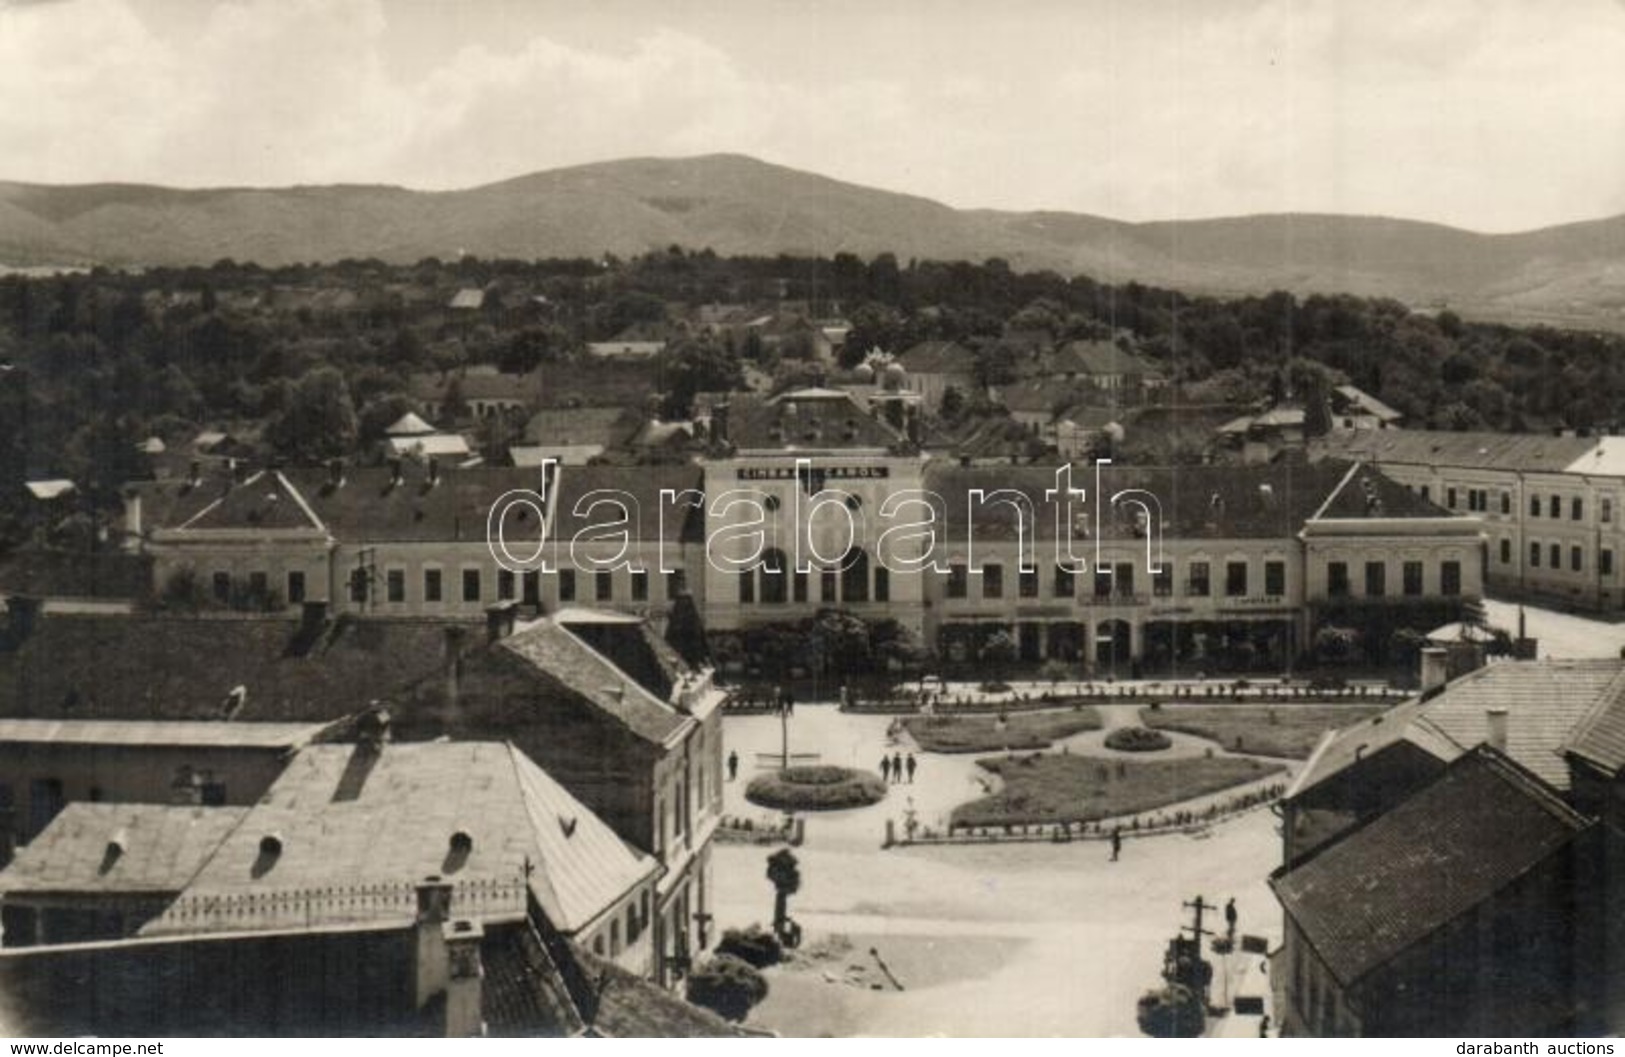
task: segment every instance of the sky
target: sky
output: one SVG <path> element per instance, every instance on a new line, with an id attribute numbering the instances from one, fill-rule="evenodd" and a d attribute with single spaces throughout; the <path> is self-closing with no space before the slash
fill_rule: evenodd
<path id="1" fill-rule="evenodd" d="M 55 183 L 148 182 L 179 186 L 386 183 L 431 190 L 476 186 L 529 172 L 617 158 L 730 152 L 968 208 L 1055 209 L 1143 221 L 1290 211 L 1396 215 L 1485 231 L 1521 230 L 1625 212 L 1625 0 L 952 0 L 224 0 L 0 0 L 0 179 Z"/>

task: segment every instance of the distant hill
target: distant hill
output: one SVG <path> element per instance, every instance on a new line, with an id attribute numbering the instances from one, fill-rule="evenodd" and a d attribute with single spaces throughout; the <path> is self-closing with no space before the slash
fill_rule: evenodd
<path id="1" fill-rule="evenodd" d="M 1008 259 L 1016 268 L 1044 268 L 1222 294 L 1282 289 L 1391 296 L 1421 307 L 1447 304 L 1475 315 L 1599 325 L 1625 325 L 1625 216 L 1507 235 L 1485 235 L 1433 224 L 1377 217 L 1281 214 L 1206 220 L 1130 223 L 1080 214 L 953 209 L 928 199 L 862 187 L 732 154 L 681 159 L 632 159 L 547 171 L 467 190 L 426 193 L 383 185 L 182 190 L 140 185 L 48 186 L 0 182 L 0 266 L 92 264 L 122 265 L 208 263 L 226 257 L 269 265 L 368 256 L 398 262 L 466 253 L 513 257 L 627 255 L 676 244 L 724 253 L 895 253 L 899 258 Z"/>

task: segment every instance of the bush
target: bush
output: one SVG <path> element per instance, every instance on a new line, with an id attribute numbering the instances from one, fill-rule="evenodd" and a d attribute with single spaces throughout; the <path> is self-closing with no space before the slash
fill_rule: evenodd
<path id="1" fill-rule="evenodd" d="M 735 957 L 756 968 L 764 968 L 778 963 L 782 958 L 782 944 L 776 936 L 757 925 L 753 925 L 744 930 L 729 929 L 724 932 L 716 947 L 716 954 Z"/>
<path id="2" fill-rule="evenodd" d="M 987 694 L 1000 694 L 1010 691 L 1010 685 L 1002 681 L 994 680 L 982 682 L 979 687 L 981 692 Z"/>
<path id="3" fill-rule="evenodd" d="M 1158 751 L 1169 748 L 1172 743 L 1170 738 L 1160 731 L 1141 727 L 1123 727 L 1111 731 L 1105 739 L 1105 745 L 1114 750 L 1128 752 L 1143 752 Z"/>
<path id="4" fill-rule="evenodd" d="M 742 1021 L 752 1007 L 766 997 L 769 985 L 759 972 L 747 962 L 728 954 L 718 954 L 687 977 L 686 994 L 688 1001 L 713 1011 L 731 1021 Z"/>
<path id="5" fill-rule="evenodd" d="M 1199 998 L 1189 989 L 1174 983 L 1163 990 L 1146 993 L 1138 1002 L 1137 1018 L 1140 1029 L 1147 1035 L 1158 1038 L 1200 1037 L 1205 1028 L 1205 1012 Z"/>
<path id="6" fill-rule="evenodd" d="M 830 766 L 791 767 L 751 779 L 746 791 L 746 799 L 757 805 L 782 810 L 836 810 L 869 805 L 880 801 L 886 794 L 886 786 L 879 776 L 866 772 Z"/>

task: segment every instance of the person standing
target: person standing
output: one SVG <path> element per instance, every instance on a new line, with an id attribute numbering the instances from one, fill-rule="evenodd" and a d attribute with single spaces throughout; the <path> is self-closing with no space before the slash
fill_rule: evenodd
<path id="1" fill-rule="evenodd" d="M 903 781 L 903 761 L 900 753 L 894 753 L 891 760 L 892 778 L 893 782 L 900 783 Z"/>
<path id="2" fill-rule="evenodd" d="M 1228 901 L 1225 907 L 1225 918 L 1227 926 L 1227 935 L 1230 940 L 1234 940 L 1237 927 L 1238 915 L 1235 904 L 1235 900 L 1232 896 Z"/>
<path id="3" fill-rule="evenodd" d="M 730 751 L 727 761 L 729 779 L 730 783 L 736 779 L 739 762 L 737 751 Z"/>
<path id="4" fill-rule="evenodd" d="M 891 767 L 890 757 L 883 754 L 880 764 L 880 768 L 884 782 L 890 783 Z"/>
<path id="5" fill-rule="evenodd" d="M 917 764 L 914 754 L 911 753 L 907 756 L 905 764 L 908 783 L 913 785 Z"/>
<path id="6" fill-rule="evenodd" d="M 1121 825 L 1113 828 L 1111 836 L 1111 861 L 1118 861 L 1122 844 Z"/>

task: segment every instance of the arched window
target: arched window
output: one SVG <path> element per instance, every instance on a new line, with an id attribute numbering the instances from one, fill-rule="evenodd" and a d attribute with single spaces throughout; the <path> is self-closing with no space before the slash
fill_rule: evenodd
<path id="1" fill-rule="evenodd" d="M 770 548 L 764 554 L 763 563 L 758 569 L 760 589 L 758 593 L 761 604 L 782 604 L 788 601 L 788 588 L 789 566 L 788 560 L 784 552 L 776 548 Z"/>
<path id="2" fill-rule="evenodd" d="M 843 602 L 866 602 L 869 598 L 869 559 L 867 553 L 861 548 L 855 548 L 849 555 L 849 561 L 841 576 L 841 593 Z"/>

